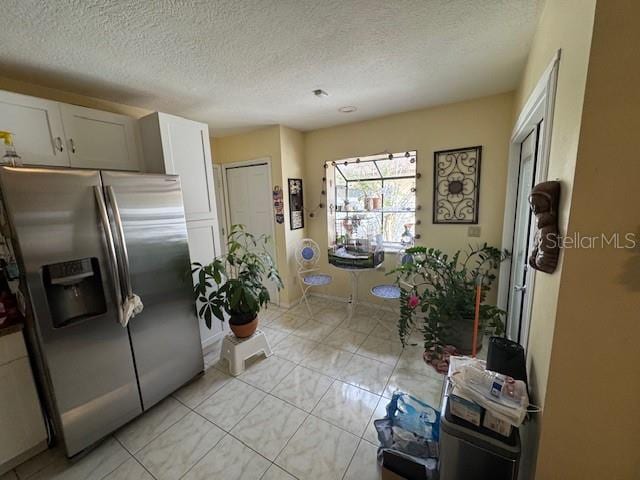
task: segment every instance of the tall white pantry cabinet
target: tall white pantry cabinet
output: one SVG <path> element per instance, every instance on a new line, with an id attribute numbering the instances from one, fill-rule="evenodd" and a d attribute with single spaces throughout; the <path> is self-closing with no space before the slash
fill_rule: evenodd
<path id="1" fill-rule="evenodd" d="M 175 174 L 180 176 L 186 217 L 190 254 L 192 262 L 208 263 L 216 256 L 221 254 L 221 243 L 212 165 L 208 125 L 163 113 L 157 112 L 139 119 L 146 171 L 152 173 Z M 215 320 L 210 331 L 201 320 L 200 328 L 203 347 L 212 343 L 222 335 L 223 325 Z"/>

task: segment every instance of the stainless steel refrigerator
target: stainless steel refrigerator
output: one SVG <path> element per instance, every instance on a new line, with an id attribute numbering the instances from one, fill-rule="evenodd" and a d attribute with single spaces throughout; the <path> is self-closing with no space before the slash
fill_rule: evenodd
<path id="1" fill-rule="evenodd" d="M 0 184 L 3 206 L 3 231 L 10 237 L 21 272 L 21 289 L 26 301 L 27 332 L 32 355 L 56 434 L 62 440 L 68 456 L 73 456 L 154 405 L 204 369 L 198 323 L 193 300 L 187 234 L 179 177 L 89 170 L 0 167 Z M 124 327 L 121 323 L 123 300 L 131 292 L 138 294 L 145 308 Z"/>

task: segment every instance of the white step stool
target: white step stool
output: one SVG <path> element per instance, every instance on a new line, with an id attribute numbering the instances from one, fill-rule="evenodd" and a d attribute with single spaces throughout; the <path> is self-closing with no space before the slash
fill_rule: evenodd
<path id="1" fill-rule="evenodd" d="M 230 373 L 234 376 L 241 374 L 245 369 L 245 361 L 255 355 L 262 353 L 267 357 L 272 356 L 272 352 L 265 334 L 258 328 L 252 336 L 240 339 L 231 333 L 226 336 L 223 341 L 220 359 L 226 359 L 228 363 Z"/>

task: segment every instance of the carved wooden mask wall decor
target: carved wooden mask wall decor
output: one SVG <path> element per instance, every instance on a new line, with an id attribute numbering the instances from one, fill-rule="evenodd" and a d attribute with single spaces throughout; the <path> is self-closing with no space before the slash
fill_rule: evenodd
<path id="1" fill-rule="evenodd" d="M 529 259 L 529 265 L 535 269 L 547 273 L 553 273 L 557 266 L 560 250 L 560 241 L 558 225 L 558 213 L 561 185 L 559 181 L 547 181 L 534 186 L 529 196 L 529 201 L 532 211 L 536 217 L 536 224 L 538 229 L 535 236 L 534 243 Z"/>

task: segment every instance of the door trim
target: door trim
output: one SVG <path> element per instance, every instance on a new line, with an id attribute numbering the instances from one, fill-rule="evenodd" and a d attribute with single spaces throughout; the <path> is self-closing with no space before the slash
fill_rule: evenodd
<path id="1" fill-rule="evenodd" d="M 554 107 L 561 50 L 557 50 L 551 62 L 544 71 L 521 111 L 515 124 L 510 141 L 507 183 L 503 225 L 502 248 L 512 251 L 513 247 L 520 155 L 520 144 L 535 127 L 543 120 L 542 139 L 540 146 L 540 155 L 537 161 L 534 184 L 548 180 L 549 157 L 552 134 Z M 527 278 L 526 282 L 528 294 L 526 303 L 523 308 L 521 335 L 520 341 L 526 352 L 528 344 L 528 338 L 536 274 L 534 269 L 530 268 L 527 272 Z M 501 263 L 498 287 L 498 307 L 506 311 L 508 307 L 511 271 L 511 257 Z"/>
<path id="2" fill-rule="evenodd" d="M 214 186 L 216 187 L 214 196 L 216 205 L 216 210 L 218 218 L 218 228 L 220 236 L 220 254 L 226 253 L 226 240 L 229 228 L 228 227 L 226 212 L 226 202 L 227 204 L 225 184 L 224 182 L 226 171 L 224 172 L 221 164 L 213 163 L 213 176 Z"/>
<path id="3" fill-rule="evenodd" d="M 266 156 L 250 160 L 235 162 L 221 164 L 223 171 L 222 179 L 223 181 L 224 196 L 225 222 L 228 227 L 227 233 L 232 226 L 229 207 L 229 191 L 227 179 L 227 171 L 231 169 L 264 165 L 268 165 L 268 179 L 271 191 L 273 190 L 272 167 L 272 160 L 270 156 Z M 269 200 L 271 206 L 272 214 L 271 230 L 270 235 L 274 243 L 273 259 L 276 266 L 278 265 L 277 242 L 275 228 L 275 223 L 273 215 L 273 202 L 271 198 Z M 280 301 L 279 291 L 276 289 L 277 298 L 271 302 L 279 305 Z"/>

